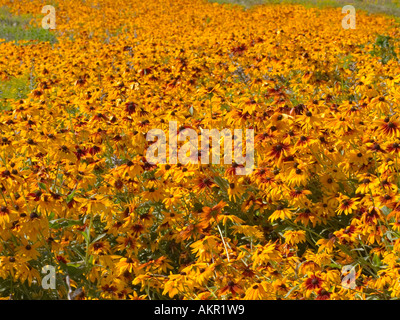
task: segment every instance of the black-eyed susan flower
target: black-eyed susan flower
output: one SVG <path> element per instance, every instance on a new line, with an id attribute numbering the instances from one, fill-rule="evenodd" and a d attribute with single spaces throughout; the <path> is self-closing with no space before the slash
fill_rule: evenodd
<path id="1" fill-rule="evenodd" d="M 337 213 L 339 214 L 343 213 L 347 215 L 348 214 L 352 213 L 353 211 L 357 209 L 357 201 L 350 198 L 346 196 L 342 195 L 340 195 L 338 199 L 340 202 L 339 206 L 336 210 Z"/>
<path id="2" fill-rule="evenodd" d="M 292 213 L 290 209 L 283 206 L 283 205 L 279 205 L 275 208 L 277 209 L 269 216 L 268 221 L 269 219 L 272 223 L 273 222 L 278 219 L 284 220 L 285 219 L 289 219 L 292 217 Z"/>
<path id="3" fill-rule="evenodd" d="M 284 233 L 285 242 L 291 245 L 295 245 L 299 243 L 302 243 L 306 241 L 306 235 L 305 231 L 301 230 L 296 231 L 292 230 L 289 230 Z"/>

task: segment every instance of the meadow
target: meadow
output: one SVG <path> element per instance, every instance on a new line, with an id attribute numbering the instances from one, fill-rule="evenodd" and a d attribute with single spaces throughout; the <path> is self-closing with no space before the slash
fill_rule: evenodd
<path id="1" fill-rule="evenodd" d="M 400 179 L 399 175 L 400 127 L 399 7 L 397 2 L 324 0 L 236 0 L 211 1 L 201 0 L 80 0 L 48 1 L 56 10 L 56 29 L 42 29 L 42 0 L 0 0 L 0 298 L 5 299 L 95 299 L 272 300 L 387 300 L 400 298 Z M 254 129 L 255 159 L 251 174 L 239 175 L 240 163 L 150 163 L 145 153 L 152 144 L 145 136 L 154 128 L 168 132 L 170 122 L 178 122 L 178 133 L 190 128 L 200 135 L 206 129 Z M 343 29 L 343 5 L 353 4 L 356 10 L 356 29 Z"/>

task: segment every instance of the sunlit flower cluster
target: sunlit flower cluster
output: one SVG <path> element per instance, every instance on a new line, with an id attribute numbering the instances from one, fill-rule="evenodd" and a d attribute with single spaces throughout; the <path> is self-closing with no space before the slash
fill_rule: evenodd
<path id="1" fill-rule="evenodd" d="M 57 36 L 57 43 L 37 42 L 18 44 L 0 41 L 0 81 L 29 75 L 36 87 L 26 98 L 11 102 L 11 107 L 0 112 L 0 297 L 20 299 L 67 299 L 69 289 L 80 292 L 78 299 L 387 299 L 400 297 L 400 205 L 399 184 L 400 122 L 398 113 L 400 102 L 400 69 L 397 59 L 400 30 L 390 18 L 357 12 L 357 28 L 344 30 L 341 9 L 312 9 L 299 6 L 267 5 L 245 10 L 241 7 L 216 4 L 201 0 L 67 0 L 56 3 L 57 29 L 48 31 Z M 154 127 L 168 132 L 169 121 L 177 121 L 179 130 L 190 127 L 200 134 L 203 129 L 255 129 L 255 164 L 250 175 L 235 175 L 238 164 L 151 164 L 145 158 L 149 143 L 145 134 Z M 43 3 L 38 0 L 0 0 L 16 14 L 39 13 Z M 42 268 L 48 265 L 56 267 L 56 290 L 46 290 L 41 286 Z M 355 287 L 342 285 L 343 266 L 353 266 L 356 272 Z M 376 37 L 388 40 L 381 46 Z"/>

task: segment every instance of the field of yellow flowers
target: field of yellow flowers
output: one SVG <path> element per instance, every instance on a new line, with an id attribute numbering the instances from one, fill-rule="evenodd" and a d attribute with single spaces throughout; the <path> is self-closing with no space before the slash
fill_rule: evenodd
<path id="1" fill-rule="evenodd" d="M 47 30 L 57 41 L 7 41 L 0 33 L 0 84 L 26 78 L 27 95 L 20 98 L 3 98 L 0 117 L 0 296 L 6 299 L 349 299 L 397 299 L 400 295 L 400 158 L 400 68 L 398 62 L 400 29 L 393 18 L 357 12 L 357 29 L 343 29 L 341 8 L 312 9 L 297 5 L 264 5 L 249 9 L 199 0 L 65 0 L 51 3 L 56 9 L 56 30 Z M 237 164 L 153 164 L 146 161 L 147 132 L 154 128 L 168 129 L 169 121 L 177 121 L 179 128 L 255 129 L 255 167 L 250 175 L 235 175 Z M 32 14 L 36 17 L 32 23 L 40 26 L 43 0 L 0 0 L 15 15 Z M 45 288 L 42 281 L 49 267 L 55 268 L 55 288 Z"/>

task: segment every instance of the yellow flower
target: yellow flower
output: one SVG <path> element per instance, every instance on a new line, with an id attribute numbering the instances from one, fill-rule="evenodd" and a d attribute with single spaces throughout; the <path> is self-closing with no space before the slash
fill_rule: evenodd
<path id="1" fill-rule="evenodd" d="M 130 257 L 126 258 L 121 258 L 117 264 L 116 265 L 117 270 L 119 275 L 123 274 L 126 271 L 130 273 L 136 273 L 136 271 L 138 266 L 138 262 L 136 259 L 128 258 Z"/>
<path id="2" fill-rule="evenodd" d="M 279 205 L 273 213 L 269 216 L 268 221 L 269 219 L 272 223 L 273 222 L 278 219 L 284 220 L 285 219 L 289 219 L 292 217 L 292 213 L 290 209 L 288 208 L 286 208 L 281 205 Z"/>
<path id="3" fill-rule="evenodd" d="M 301 230 L 296 231 L 294 230 L 289 230 L 284 233 L 285 242 L 291 245 L 295 245 L 299 243 L 302 243 L 306 241 L 306 235 L 305 231 Z"/>

